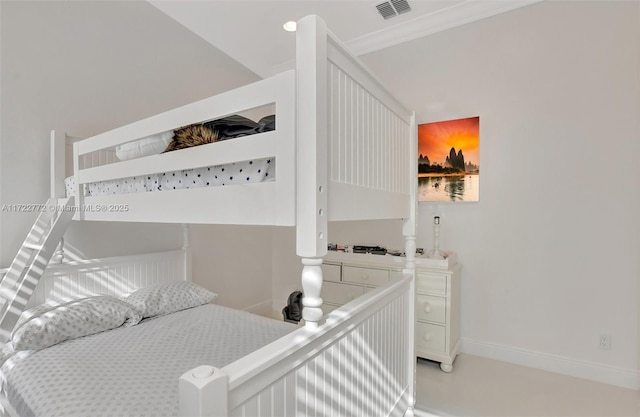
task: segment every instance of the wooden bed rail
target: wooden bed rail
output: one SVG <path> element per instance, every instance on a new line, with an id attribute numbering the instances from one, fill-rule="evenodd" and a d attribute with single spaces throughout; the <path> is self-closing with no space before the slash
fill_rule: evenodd
<path id="1" fill-rule="evenodd" d="M 204 366 L 189 371 L 180 378 L 180 414 L 194 416 L 225 416 L 326 415 L 363 416 L 402 416 L 413 404 L 413 368 L 410 364 L 415 361 L 410 347 L 413 322 L 411 318 L 413 287 L 413 271 L 407 270 L 402 278 L 377 289 L 330 313 L 326 322 L 315 329 L 302 328 L 221 369 Z"/>
<path id="2" fill-rule="evenodd" d="M 277 104 L 278 91 L 282 86 L 282 77 L 292 77 L 292 71 L 287 71 L 272 77 L 262 80 L 185 105 L 138 121 L 83 140 L 79 145 L 78 152 L 81 156 L 102 149 L 113 147 L 134 140 L 195 123 L 199 123 L 224 117 L 266 105 Z"/>

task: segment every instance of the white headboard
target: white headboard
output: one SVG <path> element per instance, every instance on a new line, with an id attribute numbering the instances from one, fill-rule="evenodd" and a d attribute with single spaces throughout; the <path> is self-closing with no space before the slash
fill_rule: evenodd
<path id="1" fill-rule="evenodd" d="M 146 254 L 77 261 L 49 265 L 28 304 L 27 308 L 43 303 L 47 299 L 72 297 L 95 293 L 120 296 L 139 288 L 162 282 L 181 280 L 190 280 L 190 259 L 188 247 L 179 250 Z"/>

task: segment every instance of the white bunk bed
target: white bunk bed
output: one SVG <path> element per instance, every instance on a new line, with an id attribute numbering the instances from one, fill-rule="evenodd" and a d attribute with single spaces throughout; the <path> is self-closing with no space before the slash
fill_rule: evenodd
<path id="1" fill-rule="evenodd" d="M 206 364 L 185 372 L 179 381 L 179 415 L 191 416 L 368 415 L 413 415 L 415 380 L 414 330 L 414 276 L 417 144 L 415 119 L 347 49 L 326 28 L 323 21 L 314 15 L 300 20 L 297 33 L 296 69 L 84 140 L 72 141 L 61 133 L 52 133 L 52 198 L 65 198 L 65 148 L 73 141 L 73 174 L 75 181 L 75 220 L 267 225 L 296 226 L 297 252 L 303 265 L 302 282 L 305 326 L 223 367 Z M 323 317 L 321 306 L 322 258 L 327 252 L 327 221 L 404 218 L 407 260 L 403 278 L 376 289 Z M 262 106 L 275 108 L 277 128 L 273 131 L 129 161 L 118 161 L 111 156 L 116 146 L 173 129 L 255 109 Z M 276 180 L 231 186 L 97 196 L 85 196 L 85 186 L 90 183 L 260 159 L 275 158 Z M 149 284 L 148 272 L 164 269 L 152 266 L 158 259 L 135 256 L 116 259 L 127 264 L 127 274 L 113 266 L 115 260 L 93 261 L 90 268 L 84 263 L 49 268 L 56 284 L 40 283 L 33 298 L 39 302 L 57 288 L 64 288 L 67 296 L 110 283 L 108 293 L 119 295 Z M 188 245 L 179 254 L 186 260 L 178 262 L 178 279 L 190 280 Z"/>

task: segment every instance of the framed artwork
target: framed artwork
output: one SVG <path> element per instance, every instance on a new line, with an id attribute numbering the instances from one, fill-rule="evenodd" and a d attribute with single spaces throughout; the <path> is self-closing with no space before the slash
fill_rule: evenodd
<path id="1" fill-rule="evenodd" d="M 420 124 L 418 128 L 418 200 L 422 202 L 474 202 L 479 201 L 479 117 L 468 118 Z"/>

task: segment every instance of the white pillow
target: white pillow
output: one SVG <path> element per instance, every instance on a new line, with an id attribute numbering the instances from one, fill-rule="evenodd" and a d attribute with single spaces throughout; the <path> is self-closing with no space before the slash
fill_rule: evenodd
<path id="1" fill-rule="evenodd" d="M 15 327 L 12 336 L 12 344 L 15 351 L 24 350 L 39 350 L 67 340 L 89 335 L 108 330 L 124 325 L 128 327 L 137 324 L 141 319 L 140 313 L 127 303 L 114 297 L 103 295 L 78 299 L 55 305 L 46 304 L 35 307 L 24 312 Z"/>
<path id="2" fill-rule="evenodd" d="M 143 318 L 167 314 L 209 303 L 218 295 L 194 283 L 186 281 L 172 281 L 174 282 L 162 283 L 139 289 L 122 299 L 141 312 Z"/>
<path id="3" fill-rule="evenodd" d="M 122 161 L 139 158 L 147 156 L 159 154 L 163 152 L 171 141 L 173 137 L 173 131 L 168 131 L 123 144 L 116 147 L 116 156 Z"/>

